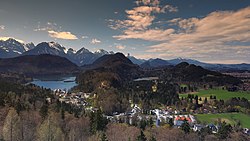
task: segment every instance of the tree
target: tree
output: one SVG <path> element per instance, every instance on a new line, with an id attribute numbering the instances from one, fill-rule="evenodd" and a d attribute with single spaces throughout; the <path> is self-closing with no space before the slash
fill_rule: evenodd
<path id="1" fill-rule="evenodd" d="M 196 94 L 195 99 L 195 103 L 197 107 L 198 104 L 198 96 Z"/>
<path id="2" fill-rule="evenodd" d="M 156 141 L 156 138 L 153 136 L 152 135 L 149 141 Z"/>
<path id="3" fill-rule="evenodd" d="M 84 141 L 88 139 L 86 138 L 88 138 L 90 134 L 89 133 L 90 124 L 89 123 L 89 119 L 86 117 L 75 118 L 71 115 L 70 115 L 72 119 L 68 122 L 65 122 L 66 124 L 65 130 L 67 133 L 69 141 L 77 141 L 75 140 Z"/>
<path id="4" fill-rule="evenodd" d="M 108 141 L 106 134 L 103 132 L 101 136 L 101 141 Z"/>
<path id="5" fill-rule="evenodd" d="M 199 101 L 202 101 L 202 98 L 200 96 Z"/>
<path id="6" fill-rule="evenodd" d="M 56 115 L 49 115 L 47 119 L 43 121 L 43 122 L 38 129 L 38 140 L 43 141 L 54 141 L 63 140 L 63 133 L 60 127 L 57 122 L 58 120 L 57 121 Z"/>
<path id="7" fill-rule="evenodd" d="M 20 118 L 18 115 L 18 114 L 15 109 L 11 108 L 8 113 L 7 118 L 6 116 L 3 128 L 3 134 L 4 140 L 8 141 L 21 140 L 22 140 L 21 136 L 20 123 L 21 123 Z"/>
<path id="8" fill-rule="evenodd" d="M 226 122 L 222 122 L 221 124 L 221 128 L 219 128 L 218 135 L 219 138 L 222 139 L 226 139 L 228 137 L 232 130 L 232 126 L 230 124 L 226 124 Z"/>
<path id="9" fill-rule="evenodd" d="M 154 122 L 152 117 L 151 116 L 148 122 L 148 125 L 151 127 L 153 127 Z"/>
<path id="10" fill-rule="evenodd" d="M 19 114 L 21 121 L 21 126 L 20 128 L 22 136 L 22 140 L 25 141 L 30 141 L 34 140 L 36 136 L 36 132 L 37 126 L 40 122 L 41 120 L 41 116 L 40 118 L 39 112 L 35 111 L 23 111 Z"/>
<path id="11" fill-rule="evenodd" d="M 140 120 L 140 121 L 139 125 L 140 129 L 145 130 L 146 126 L 147 126 L 147 122 L 144 120 Z"/>
<path id="12" fill-rule="evenodd" d="M 103 112 L 102 114 L 101 110 L 97 110 L 97 111 L 91 113 L 90 116 L 90 131 L 93 135 L 94 134 L 98 131 L 103 131 L 105 129 L 108 122 L 106 118 L 104 117 L 103 116 Z"/>
<path id="13" fill-rule="evenodd" d="M 18 114 L 22 111 L 20 110 L 23 110 L 22 103 L 21 105 L 20 99 L 18 99 L 15 105 L 15 109 Z"/>
<path id="14" fill-rule="evenodd" d="M 106 134 L 109 141 L 128 141 L 130 139 L 131 141 L 135 141 L 137 137 L 140 133 L 140 129 L 134 126 L 128 126 L 127 124 L 115 123 L 109 123 L 107 126 Z"/>
<path id="15" fill-rule="evenodd" d="M 170 126 L 171 127 L 174 125 L 173 118 L 169 118 L 168 121 L 168 123 Z"/>
<path id="16" fill-rule="evenodd" d="M 62 107 L 61 112 L 61 119 L 63 119 L 64 121 L 65 117 L 65 111 Z"/>
<path id="17" fill-rule="evenodd" d="M 48 113 L 48 105 L 46 104 L 44 104 L 41 108 L 39 112 L 40 112 L 40 116 L 44 119 L 47 117 Z"/>
<path id="18" fill-rule="evenodd" d="M 189 123 L 185 120 L 183 124 L 182 123 L 181 128 L 186 134 L 190 132 L 190 127 Z"/>
<path id="19" fill-rule="evenodd" d="M 207 104 L 208 100 L 207 101 L 207 97 L 205 97 L 204 102 L 204 104 Z"/>
<path id="20" fill-rule="evenodd" d="M 208 135 L 212 134 L 212 130 L 208 127 L 204 127 L 206 128 L 202 128 L 199 132 L 200 133 L 198 133 L 201 139 L 204 140 L 204 138 Z"/>
<path id="21" fill-rule="evenodd" d="M 137 138 L 136 141 L 146 141 L 147 140 L 145 135 L 144 134 L 142 130 L 141 130 L 140 134 Z"/>

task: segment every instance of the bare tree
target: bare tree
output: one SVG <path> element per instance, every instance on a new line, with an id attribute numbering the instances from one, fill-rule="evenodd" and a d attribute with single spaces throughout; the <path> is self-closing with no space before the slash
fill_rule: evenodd
<path id="1" fill-rule="evenodd" d="M 130 140 L 132 141 L 136 140 L 136 138 L 140 133 L 140 129 L 137 129 L 139 128 L 133 126 L 129 126 L 126 124 L 120 124 L 114 123 L 116 124 L 108 124 L 106 134 L 109 141 L 126 141 Z"/>
<path id="2" fill-rule="evenodd" d="M 21 122 L 20 118 L 17 113 L 15 109 L 14 108 L 10 108 L 10 109 L 6 118 L 5 119 L 5 120 L 3 128 L 3 134 L 4 140 L 9 141 L 11 141 L 22 140 L 21 133 Z"/>
<path id="3" fill-rule="evenodd" d="M 80 117 L 82 118 L 77 119 L 79 118 L 74 118 L 67 123 L 66 124 L 66 130 L 68 133 L 68 137 L 69 141 L 87 141 L 88 137 L 90 136 L 89 131 L 89 119 L 84 117 Z"/>
<path id="4" fill-rule="evenodd" d="M 40 116 L 38 112 L 34 111 L 22 111 L 20 114 L 21 122 L 22 120 L 21 125 L 21 132 L 22 140 L 29 141 L 35 141 L 36 139 L 36 130 L 37 126 L 41 123 L 39 122 L 42 121 Z"/>
<path id="5" fill-rule="evenodd" d="M 58 119 L 60 118 L 55 118 L 58 116 L 50 114 L 47 118 L 47 119 L 43 121 L 43 122 L 38 129 L 37 133 L 38 135 L 38 140 L 43 141 L 60 141 L 58 140 L 62 141 L 64 140 L 64 136 L 62 131 L 58 123 Z"/>

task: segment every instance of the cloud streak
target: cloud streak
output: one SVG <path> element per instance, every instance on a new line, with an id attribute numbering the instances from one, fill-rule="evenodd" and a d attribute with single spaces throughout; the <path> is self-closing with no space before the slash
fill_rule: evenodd
<path id="1" fill-rule="evenodd" d="M 119 45 L 119 44 L 115 46 L 116 48 L 120 50 L 124 50 L 126 47 L 127 46 Z"/>
<path id="2" fill-rule="evenodd" d="M 59 32 L 51 30 L 48 31 L 50 37 L 60 39 L 70 40 L 74 40 L 78 39 L 75 35 L 70 32 Z"/>
<path id="3" fill-rule="evenodd" d="M 61 31 L 62 27 L 57 25 L 56 23 L 47 22 L 46 25 L 47 26 L 41 26 L 39 22 L 37 29 L 36 27 L 34 30 L 35 32 L 44 31 L 46 31 L 48 34 L 48 36 L 53 38 L 67 40 L 77 40 L 78 38 L 77 36 L 72 33 L 68 31 Z"/>
<path id="4" fill-rule="evenodd" d="M 101 43 L 101 41 L 95 38 L 93 39 L 92 39 L 90 43 L 93 44 L 97 44 Z"/>

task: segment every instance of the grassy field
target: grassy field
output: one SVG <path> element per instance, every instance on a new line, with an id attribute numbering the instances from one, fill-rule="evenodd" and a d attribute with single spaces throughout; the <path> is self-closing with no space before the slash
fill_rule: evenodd
<path id="1" fill-rule="evenodd" d="M 205 98 L 205 97 L 209 98 L 211 94 L 212 95 L 217 97 L 217 99 L 221 99 L 225 100 L 229 99 L 233 97 L 242 97 L 240 98 L 244 97 L 249 100 L 250 100 L 250 92 L 230 92 L 226 90 L 218 89 L 211 89 L 207 90 L 200 90 L 200 91 L 196 93 L 192 93 L 195 95 L 199 95 L 197 96 L 200 97 Z M 179 95 L 180 99 L 182 97 L 186 97 L 189 95 L 187 94 L 181 94 Z"/>
<path id="2" fill-rule="evenodd" d="M 240 121 L 242 127 L 249 128 L 250 128 L 250 116 L 247 115 L 242 113 L 224 113 L 220 114 L 199 114 L 195 115 L 198 121 L 202 122 L 203 123 L 216 123 L 220 117 L 221 121 L 224 121 L 232 125 L 232 126 L 237 124 L 237 121 Z"/>

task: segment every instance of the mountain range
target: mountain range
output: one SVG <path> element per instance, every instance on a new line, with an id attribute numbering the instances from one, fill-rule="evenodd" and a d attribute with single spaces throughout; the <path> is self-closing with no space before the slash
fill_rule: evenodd
<path id="1" fill-rule="evenodd" d="M 0 58 L 9 58 L 16 57 L 22 54 L 27 51 L 32 49 L 35 48 L 35 45 L 32 43 L 25 44 L 25 43 L 18 42 L 17 40 L 10 38 L 9 39 L 4 41 L 5 40 L 0 40 Z"/>
<path id="2" fill-rule="evenodd" d="M 71 48 L 67 48 L 55 42 L 43 42 L 36 45 L 36 46 L 32 43 L 25 44 L 11 38 L 7 39 L 9 40 L 0 40 L 0 58 L 11 58 L 19 56 L 32 55 L 36 55 L 47 54 L 54 55 L 66 58 L 75 64 L 79 66 L 87 65 L 91 64 L 99 58 L 103 56 L 104 55 L 110 54 L 114 54 L 114 52 L 109 52 L 102 49 L 100 49 L 94 52 L 92 52 L 85 48 L 84 47 L 78 50 L 77 51 Z M 206 63 L 191 59 L 175 58 L 177 59 L 168 60 L 164 60 L 159 58 L 146 60 L 142 59 L 139 59 L 129 55 L 126 57 L 128 58 L 135 64 L 136 64 L 145 69 L 160 68 L 162 68 L 170 66 L 174 66 L 182 62 L 186 62 L 190 64 L 194 64 L 212 70 L 222 71 L 233 70 L 250 70 L 250 64 L 214 64 Z"/>
<path id="3" fill-rule="evenodd" d="M 243 82 L 234 77 L 222 74 L 219 72 L 209 70 L 186 62 L 182 62 L 174 66 L 171 66 L 160 70 L 156 69 L 143 69 L 138 65 L 134 64 L 128 57 L 121 53 L 117 53 L 113 54 L 107 54 L 102 56 L 96 60 L 91 64 L 82 66 L 80 67 L 73 63 L 65 57 L 61 57 L 57 55 L 46 54 L 36 55 L 24 55 L 12 58 L 8 58 L 0 59 L 0 73 L 14 73 L 23 74 L 32 77 L 36 76 L 53 75 L 58 75 L 77 74 L 78 76 L 77 81 L 84 87 L 90 84 L 92 88 L 97 87 L 106 79 L 107 85 L 119 87 L 125 84 L 126 82 L 131 81 L 136 78 L 146 77 L 150 74 L 149 76 L 156 76 L 160 78 L 170 78 L 177 82 L 194 82 L 198 83 L 207 82 L 217 85 L 226 85 L 228 84 L 237 85 Z M 156 67 L 160 67 L 164 61 L 159 59 L 157 60 L 151 60 L 151 63 L 156 61 L 162 62 Z"/>
<path id="4" fill-rule="evenodd" d="M 241 70 L 250 71 L 250 64 L 243 63 L 241 64 L 214 64 L 206 63 L 191 59 L 178 58 L 169 60 L 165 60 L 157 58 L 155 59 L 150 59 L 146 61 L 139 65 L 143 68 L 146 69 L 158 68 L 162 68 L 170 66 L 174 66 L 182 62 L 186 62 L 190 64 L 192 64 L 203 67 L 204 68 L 211 70 L 220 71 L 237 71 Z"/>

